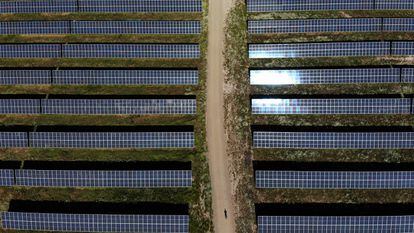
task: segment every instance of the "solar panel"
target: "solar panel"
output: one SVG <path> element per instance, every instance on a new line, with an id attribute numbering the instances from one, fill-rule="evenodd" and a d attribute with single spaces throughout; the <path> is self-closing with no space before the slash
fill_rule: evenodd
<path id="1" fill-rule="evenodd" d="M 302 84 L 338 84 L 361 83 L 400 83 L 400 69 L 390 68 L 374 68 L 370 69 L 315 69 L 281 70 L 250 70 L 250 85 L 279 85 Z"/>
<path id="2" fill-rule="evenodd" d="M 126 21 L 75 21 L 72 23 L 73 27 L 72 32 L 74 34 L 200 34 L 201 30 L 201 26 L 199 21 L 157 21 L 153 20 L 147 21 L 135 21 L 130 20 Z"/>
<path id="3" fill-rule="evenodd" d="M 70 21 L 15 21 L 13 22 L 0 22 L 0 34 L 70 34 Z"/>
<path id="4" fill-rule="evenodd" d="M 414 171 L 294 171 L 256 170 L 256 188 L 272 188 L 295 189 L 414 189 Z"/>
<path id="5" fill-rule="evenodd" d="M 293 20 L 248 20 L 248 32 L 254 34 L 279 33 L 302 33 L 325 32 L 374 32 L 381 31 L 382 24 L 381 19 L 377 18 L 356 18 L 352 19 L 315 19 Z"/>
<path id="6" fill-rule="evenodd" d="M 200 54 L 199 47 L 197 44 L 65 44 L 63 47 L 63 57 L 66 58 L 173 58 L 178 59 L 183 58 L 194 59 L 199 58 Z"/>
<path id="7" fill-rule="evenodd" d="M 132 215 L 98 214 L 72 214 L 50 213 L 37 213 L 15 212 L 3 212 L 2 217 L 2 225 L 4 229 L 22 230 L 43 231 L 83 232 L 137 232 L 156 233 L 160 232 L 169 233 L 180 233 L 189 232 L 189 215 Z"/>
<path id="8" fill-rule="evenodd" d="M 146 1 L 138 0 L 79 0 L 79 8 L 81 12 L 202 12 L 202 1 L 200 0 L 144 0 Z"/>
<path id="9" fill-rule="evenodd" d="M 258 233 L 290 233 L 313 232 L 325 232 L 330 233 L 339 232 L 343 233 L 347 232 L 370 233 L 375 233 L 379 232 L 388 233 L 401 233 L 414 232 L 414 216 L 409 215 L 401 216 L 258 216 Z"/>
<path id="10" fill-rule="evenodd" d="M 392 42 L 392 50 L 391 54 L 394 55 L 405 56 L 410 55 L 414 55 L 414 42 L 410 41 L 405 41 L 401 42 Z"/>
<path id="11" fill-rule="evenodd" d="M 249 44 L 249 58 L 283 58 L 328 57 L 358 56 L 384 56 L 389 54 L 390 42 L 331 42 L 329 43 L 307 43 L 285 44 Z"/>
<path id="12" fill-rule="evenodd" d="M 61 56 L 61 44 L 0 44 L 0 57 L 3 58 L 57 58 Z"/>
<path id="13" fill-rule="evenodd" d="M 95 170 L 29 170 L 16 170 L 16 185 L 21 186 L 57 187 L 105 187 L 128 188 L 149 188 L 172 187 L 191 187 L 192 181 L 192 175 L 191 170 L 159 170 L 119 171 L 103 170 L 99 171 Z"/>
<path id="14" fill-rule="evenodd" d="M 40 114 L 40 100 L 36 99 L 0 99 L 0 114 Z"/>
<path id="15" fill-rule="evenodd" d="M 405 83 L 413 83 L 414 81 L 414 68 L 402 68 L 402 82 Z"/>
<path id="16" fill-rule="evenodd" d="M 42 101 L 43 114 L 196 114 L 196 99 L 46 99 Z"/>
<path id="17" fill-rule="evenodd" d="M 268 99 L 266 98 L 258 99 L 252 99 L 252 113 L 255 114 L 410 114 L 411 110 L 411 99 L 401 99 L 403 98 L 387 99 L 383 98 L 379 99 L 299 99 L 280 99 L 274 98 Z"/>
<path id="18" fill-rule="evenodd" d="M 76 0 L 38 0 L 34 1 L 28 0 L 20 0 L 16 1 L 0 1 L 0 13 L 44 13 L 67 12 L 73 12 L 77 11 L 77 5 Z"/>
<path id="19" fill-rule="evenodd" d="M 271 132 L 255 131 L 253 134 L 253 144 L 255 148 L 292 148 L 323 149 L 414 149 L 414 132 Z"/>
<path id="20" fill-rule="evenodd" d="M 53 70 L 54 84 L 73 85 L 198 85 L 198 70 Z"/>
<path id="21" fill-rule="evenodd" d="M 18 85 L 39 84 L 49 84 L 50 82 L 51 76 L 51 72 L 48 70 L 0 70 L 0 85 Z"/>
<path id="22" fill-rule="evenodd" d="M 30 132 L 30 139 L 31 147 L 40 148 L 194 148 L 194 133 L 192 132 Z"/>
<path id="23" fill-rule="evenodd" d="M 395 31 L 410 32 L 414 31 L 414 18 L 384 18 L 383 21 L 384 27 L 384 31 Z"/>
<path id="24" fill-rule="evenodd" d="M 376 9 L 383 10 L 391 9 L 402 10 L 413 10 L 414 8 L 414 2 L 411 0 L 376 0 Z"/>
<path id="25" fill-rule="evenodd" d="M 28 147 L 28 142 L 27 133 L 25 132 L 0 132 L 0 147 L 3 148 L 12 148 L 16 147 L 19 148 L 24 147 Z"/>
<path id="26" fill-rule="evenodd" d="M 316 10 L 320 11 L 325 10 L 369 10 L 373 9 L 374 4 L 372 0 L 308 0 L 294 0 L 296 1 L 288 0 L 247 0 L 247 8 L 248 12 L 260 12 L 283 11 L 312 11 Z"/>
<path id="27" fill-rule="evenodd" d="M 0 186 L 13 186 L 14 184 L 14 170 L 10 169 L 0 169 Z"/>

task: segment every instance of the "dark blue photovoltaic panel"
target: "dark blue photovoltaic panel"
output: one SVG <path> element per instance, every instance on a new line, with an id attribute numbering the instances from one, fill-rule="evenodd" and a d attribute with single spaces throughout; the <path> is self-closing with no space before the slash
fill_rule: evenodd
<path id="1" fill-rule="evenodd" d="M 414 31 L 414 18 L 385 18 L 383 19 L 384 29 L 382 30 L 387 31 L 393 31 L 406 32 L 410 32 Z"/>
<path id="2" fill-rule="evenodd" d="M 194 44 L 65 44 L 63 47 L 63 57 L 68 58 L 174 58 L 178 59 L 183 58 L 195 59 L 200 57 L 199 45 Z"/>
<path id="3" fill-rule="evenodd" d="M 70 34 L 70 21 L 15 21 L 13 22 L 0 22 L 0 34 Z"/>
<path id="4" fill-rule="evenodd" d="M 123 21 L 74 21 L 72 24 L 72 32 L 70 33 L 77 34 L 200 34 L 201 30 L 201 26 L 199 21 L 158 21 L 154 20 L 144 21 L 138 21 L 127 20 Z"/>
<path id="5" fill-rule="evenodd" d="M 194 148 L 194 133 L 192 132 L 30 132 L 30 139 L 31 147 L 40 148 Z"/>
<path id="6" fill-rule="evenodd" d="M 374 68 L 370 69 L 319 69 L 285 70 L 250 70 L 250 85 L 282 85 L 305 84 L 341 84 L 364 83 L 400 83 L 400 69 L 392 68 Z"/>
<path id="7" fill-rule="evenodd" d="M 3 58 L 57 58 L 61 56 L 61 44 L 0 44 L 0 57 Z"/>
<path id="8" fill-rule="evenodd" d="M 15 212 L 3 212 L 2 217 L 2 225 L 3 229 L 18 230 L 45 231 L 82 232 L 114 232 L 131 233 L 135 232 L 156 233 L 185 233 L 189 232 L 189 215 L 137 215 L 93 214 L 72 214 L 50 213 L 37 213 Z"/>
<path id="9" fill-rule="evenodd" d="M 198 85 L 198 70 L 53 70 L 54 84 L 73 85 Z"/>
<path id="10" fill-rule="evenodd" d="M 138 0 L 79 0 L 79 7 L 81 12 L 202 12 L 202 1 L 200 0 Z"/>
<path id="11" fill-rule="evenodd" d="M 362 233 L 403 233 L 414 232 L 414 216 L 410 215 L 404 215 L 400 216 L 396 215 L 397 216 L 257 216 L 258 226 L 258 233 L 307 233 L 311 232 L 316 233 L 322 232 L 327 233 L 349 233 L 353 232 Z"/>
<path id="12" fill-rule="evenodd" d="M 403 68 L 402 71 L 402 82 L 405 83 L 414 83 L 414 68 Z"/>
<path id="13" fill-rule="evenodd" d="M 402 42 L 392 42 L 392 55 L 397 55 L 401 56 L 414 55 L 414 41 L 404 41 Z"/>
<path id="14" fill-rule="evenodd" d="M 49 70 L 0 70 L 0 85 L 18 85 L 39 84 L 50 84 L 51 78 L 51 71 Z"/>
<path id="15" fill-rule="evenodd" d="M 196 114 L 196 99 L 44 99 L 42 102 L 42 113 L 45 114 L 121 114 Z"/>
<path id="16" fill-rule="evenodd" d="M 390 42 L 332 42 L 330 43 L 307 43 L 285 44 L 249 44 L 249 58 L 283 58 L 328 57 L 358 56 L 384 56 L 389 54 Z"/>
<path id="17" fill-rule="evenodd" d="M 258 99 L 252 98 L 252 114 L 411 114 L 411 99 L 405 98 L 386 99 L 382 98 L 373 99 L 366 98 L 368 99 L 282 99 L 266 98 Z"/>
<path id="18" fill-rule="evenodd" d="M 90 170 L 16 170 L 16 185 L 21 186 L 54 187 L 103 187 L 126 188 L 148 188 L 171 187 L 191 187 L 192 183 L 192 174 L 191 170 L 154 170 L 132 171 L 120 171 L 104 170 L 100 171 Z"/>
<path id="19" fill-rule="evenodd" d="M 319 149 L 414 149 L 414 132 L 277 132 L 255 131 L 253 134 L 253 144 L 254 148 L 296 148 Z"/>
<path id="20" fill-rule="evenodd" d="M 404 10 L 413 10 L 414 8 L 414 1 L 410 0 L 377 0 L 375 1 L 376 9 L 381 10 L 394 9 L 399 10 L 397 9 Z"/>
<path id="21" fill-rule="evenodd" d="M 248 12 L 260 12 L 283 11 L 302 11 L 325 10 L 368 10 L 373 9 L 374 3 L 372 0 L 247 0 L 247 8 Z"/>
<path id="22" fill-rule="evenodd" d="M 77 5 L 76 0 L 38 0 L 34 1 L 30 0 L 19 0 L 15 1 L 0 1 L 0 13 L 42 13 L 65 12 L 77 12 Z"/>
<path id="23" fill-rule="evenodd" d="M 0 114 L 40 114 L 40 100 L 38 99 L 0 99 Z"/>
<path id="24" fill-rule="evenodd" d="M 381 31 L 381 18 L 356 18 L 354 19 L 315 19 L 293 20 L 252 20 L 248 21 L 248 32 L 254 34 L 282 33 L 300 33 L 323 32 L 374 32 Z"/>
<path id="25" fill-rule="evenodd" d="M 0 147 L 5 148 L 12 148 L 16 147 L 19 148 L 24 147 L 28 147 L 28 142 L 27 133 L 25 132 L 0 132 Z"/>
<path id="26" fill-rule="evenodd" d="M 10 169 L 0 169 L 0 186 L 13 186 L 14 184 L 14 170 Z"/>
<path id="27" fill-rule="evenodd" d="M 263 188 L 294 189 L 414 189 L 414 171 L 316 171 L 272 170 L 259 170 L 255 171 L 256 188 Z"/>

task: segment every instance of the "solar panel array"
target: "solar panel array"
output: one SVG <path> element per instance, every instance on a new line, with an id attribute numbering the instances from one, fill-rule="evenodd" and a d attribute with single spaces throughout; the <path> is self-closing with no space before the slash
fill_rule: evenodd
<path id="1" fill-rule="evenodd" d="M 378 18 L 355 18 L 351 19 L 314 19 L 292 20 L 248 20 L 248 32 L 253 34 L 276 33 L 301 33 L 324 32 L 375 32 L 382 31 L 382 19 Z"/>
<path id="2" fill-rule="evenodd" d="M 51 82 L 51 71 L 49 70 L 0 70 L 0 85 L 16 85 L 37 84 L 50 84 Z"/>
<path id="3" fill-rule="evenodd" d="M 401 83 L 400 76 L 403 76 L 403 82 L 414 82 L 414 69 L 384 68 L 369 68 L 367 69 L 364 68 L 360 69 L 305 69 L 283 70 L 250 70 L 250 85 L 279 85 L 302 84 L 335 84 L 358 83 Z"/>
<path id="4" fill-rule="evenodd" d="M 4 229 L 21 230 L 52 231 L 79 232 L 137 232 L 156 233 L 160 232 L 167 233 L 184 233 L 189 232 L 189 215 L 133 215 L 87 214 L 72 214 L 50 213 L 37 213 L 15 212 L 3 212 L 2 217 L 2 225 Z"/>
<path id="5" fill-rule="evenodd" d="M 16 186 L 23 186 L 56 187 L 105 187 L 128 188 L 148 188 L 171 187 L 191 187 L 192 183 L 192 174 L 191 170 L 158 170 L 120 171 L 102 170 L 100 171 L 92 170 L 25 170 L 16 170 Z"/>
<path id="6" fill-rule="evenodd" d="M 294 171 L 256 170 L 256 188 L 272 188 L 295 189 L 414 189 L 414 171 Z"/>
<path id="7" fill-rule="evenodd" d="M 198 71 L 196 70 L 53 70 L 53 78 L 54 84 L 65 85 L 198 85 Z"/>
<path id="8" fill-rule="evenodd" d="M 364 99 L 269 99 L 265 98 L 261 99 L 257 98 L 252 98 L 252 113 L 255 114 L 411 114 L 411 99 L 396 98 L 392 99 L 388 98 L 374 99 L 370 98 Z"/>
<path id="9" fill-rule="evenodd" d="M 382 30 L 387 31 L 393 31 L 410 32 L 414 31 L 414 18 L 385 18 L 383 19 L 384 29 Z"/>
<path id="10" fill-rule="evenodd" d="M 41 110 L 40 107 L 40 100 L 36 99 L 0 99 L 0 114 L 39 114 Z"/>
<path id="11" fill-rule="evenodd" d="M 47 99 L 42 101 L 42 113 L 47 114 L 196 114 L 196 100 L 194 99 Z"/>
<path id="12" fill-rule="evenodd" d="M 10 147 L 17 148 L 28 147 L 28 136 L 26 132 L 0 132 L 0 147 L 3 148 L 12 148 Z"/>
<path id="13" fill-rule="evenodd" d="M 401 75 L 402 79 L 402 82 L 409 83 L 410 83 L 414 82 L 414 68 L 403 68 L 402 71 Z"/>
<path id="14" fill-rule="evenodd" d="M 36 148 L 149 148 L 194 148 L 194 132 L 30 132 L 30 146 Z"/>
<path id="15" fill-rule="evenodd" d="M 161 0 L 144 0 L 146 1 L 138 0 L 38 0 L 34 1 L 28 0 L 18 0 L 14 1 L 0 1 L 0 13 L 55 13 L 59 12 L 63 13 L 68 12 L 202 12 L 202 4 L 201 0 Z"/>
<path id="16" fill-rule="evenodd" d="M 294 0 L 296 1 L 288 0 L 247 0 L 247 8 L 248 12 L 260 12 L 283 11 L 312 11 L 335 10 L 376 10 L 399 9 L 406 9 L 404 10 L 414 9 L 414 3 L 410 0 Z"/>
<path id="17" fill-rule="evenodd" d="M 258 216 L 258 233 L 293 233 L 316 232 L 334 232 L 343 233 L 347 232 L 370 233 L 375 233 L 379 232 L 386 233 L 401 233 L 414 232 L 414 216 L 408 215 L 403 215 L 399 216 Z"/>
<path id="18" fill-rule="evenodd" d="M 62 45 L 58 44 L 0 44 L 0 58 L 57 58 L 61 57 Z"/>
<path id="19" fill-rule="evenodd" d="M 88 58 L 160 58 L 193 59 L 199 58 L 200 54 L 199 45 L 195 44 L 11 44 L 0 44 L 0 57 L 5 58 Z"/>
<path id="20" fill-rule="evenodd" d="M 271 132 L 255 131 L 253 134 L 253 144 L 254 148 L 286 148 L 321 149 L 414 149 L 414 132 Z"/>
<path id="21" fill-rule="evenodd" d="M 175 58 L 177 59 L 182 58 L 195 59 L 200 57 L 199 45 L 195 44 L 68 44 L 64 45 L 63 44 L 62 57 L 71 58 Z"/>
<path id="22" fill-rule="evenodd" d="M 376 9 L 383 10 L 391 9 L 402 10 L 413 10 L 414 8 L 414 2 L 411 0 L 374 0 L 376 1 L 375 3 Z"/>
<path id="23" fill-rule="evenodd" d="M 67 12 L 77 12 L 77 0 L 39 0 L 33 1 L 27 0 L 21 1 L 0 1 L 0 13 L 46 13 Z"/>
<path id="24" fill-rule="evenodd" d="M 13 186 L 14 184 L 14 170 L 10 169 L 0 169 L 0 186 Z"/>
<path id="25" fill-rule="evenodd" d="M 24 21 L 0 22 L 0 34 L 200 34 L 201 30 L 201 26 L 199 21 L 163 21 L 151 20 L 147 21 L 143 20 L 127 20 L 123 21 Z"/>
<path id="26" fill-rule="evenodd" d="M 41 85 L 45 84 L 68 85 L 198 85 L 198 70 L 0 70 L 0 85 L 22 85 L 37 84 Z"/>
<path id="27" fill-rule="evenodd" d="M 331 42 L 327 43 L 310 43 L 276 44 L 249 44 L 249 58 L 284 58 L 329 57 L 356 56 L 383 56 L 390 55 L 390 50 L 391 42 Z M 414 54 L 414 51 L 407 49 L 405 55 Z M 398 52 L 398 50 L 393 50 L 394 52 Z M 400 53 L 391 53 L 395 55 Z M 397 47 L 400 44 L 396 44 Z"/>
<path id="28" fill-rule="evenodd" d="M 414 53 L 414 42 L 409 42 L 405 41 L 403 42 L 393 42 L 392 47 L 392 54 L 395 55 L 405 56 L 408 55 L 413 55 Z"/>

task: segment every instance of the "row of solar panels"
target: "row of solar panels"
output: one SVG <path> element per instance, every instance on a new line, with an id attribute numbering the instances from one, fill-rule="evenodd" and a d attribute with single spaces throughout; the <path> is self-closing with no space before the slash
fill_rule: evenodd
<path id="1" fill-rule="evenodd" d="M 364 56 L 403 56 L 414 55 L 414 41 L 372 41 L 368 42 L 337 42 L 315 43 L 301 43 L 279 44 L 249 44 L 249 58 L 296 58 L 319 57 L 341 57 Z"/>
<path id="2" fill-rule="evenodd" d="M 106 12 L 110 13 L 123 12 L 149 12 L 147 13 L 156 12 L 202 12 L 202 0 L 144 0 L 76 0 L 15 0 L 13 1 L 0 1 L 0 13 L 57 13 L 80 12 Z"/>
<path id="3" fill-rule="evenodd" d="M 248 32 L 252 34 L 286 33 L 303 33 L 326 32 L 410 32 L 414 31 L 414 18 L 351 18 L 347 19 L 310 19 L 288 20 L 248 20 Z"/>
<path id="4" fill-rule="evenodd" d="M 126 20 L 124 21 L 24 21 L 0 22 L 0 34 L 200 34 L 201 28 L 199 21 L 172 21 L 140 20 Z"/>
<path id="5" fill-rule="evenodd" d="M 252 114 L 414 114 L 413 102 L 412 99 L 404 98 L 381 98 L 337 99 L 285 99 L 263 98 L 253 98 L 251 101 Z"/>
<path id="6" fill-rule="evenodd" d="M 313 11 L 336 10 L 414 10 L 414 2 L 411 0 L 247 0 L 247 6 L 248 12 L 261 12 L 284 11 Z"/>
<path id="7" fill-rule="evenodd" d="M 87 114 L 85 115 L 94 114 L 148 114 L 196 114 L 196 99 L 0 99 L 0 114 Z"/>
<path id="8" fill-rule="evenodd" d="M 344 233 L 356 232 L 361 233 L 401 233 L 414 232 L 414 215 L 397 215 L 393 216 L 257 216 L 258 232 L 261 233 L 303 233 L 307 232 Z M 315 213 L 319 211 L 319 209 L 315 209 Z"/>
<path id="9" fill-rule="evenodd" d="M 256 188 L 263 188 L 294 189 L 414 189 L 414 171 L 297 171 L 291 170 L 287 171 L 267 170 L 256 170 L 255 172 Z"/>
<path id="10" fill-rule="evenodd" d="M 250 85 L 282 85 L 305 84 L 335 84 L 368 83 L 414 83 L 414 68 L 347 68 L 345 69 L 298 69 L 276 70 L 250 70 Z"/>
<path id="11" fill-rule="evenodd" d="M 2 225 L 3 229 L 18 230 L 41 231 L 80 232 L 120 232 L 125 233 L 129 232 L 162 233 L 189 233 L 189 215 L 132 215 L 110 214 L 75 214 L 53 213 L 10 212 L 2 212 Z"/>
<path id="12" fill-rule="evenodd" d="M 0 169 L 0 186 L 17 186 L 40 187 L 100 187 L 123 188 L 146 188 L 177 187 L 191 187 L 192 183 L 192 174 L 191 170 L 140 170 L 132 171 L 128 170 L 124 171 L 120 170 L 56 170 L 12 169 Z"/>
<path id="13" fill-rule="evenodd" d="M 198 70 L 0 70 L 0 85 L 14 85 L 37 84 L 75 85 L 198 85 Z"/>
<path id="14" fill-rule="evenodd" d="M 3 58 L 156 58 L 197 59 L 200 55 L 200 49 L 198 44 L 0 44 L 0 57 Z"/>
<path id="15" fill-rule="evenodd" d="M 0 147 L 5 148 L 24 148 L 28 147 L 35 148 L 119 148 L 194 148 L 194 132 L 0 132 Z"/>
<path id="16" fill-rule="evenodd" d="M 268 131 L 253 131 L 253 148 L 286 148 L 309 149 L 414 149 L 414 132 L 290 132 Z"/>

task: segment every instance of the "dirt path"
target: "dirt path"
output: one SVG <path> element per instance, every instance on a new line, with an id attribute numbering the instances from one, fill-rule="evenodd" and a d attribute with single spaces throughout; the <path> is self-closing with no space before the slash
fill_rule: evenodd
<path id="1" fill-rule="evenodd" d="M 228 165 L 228 159 L 225 146 L 226 140 L 224 126 L 224 100 L 223 96 L 224 74 L 223 62 L 224 36 L 224 27 L 226 14 L 232 5 L 232 0 L 210 0 L 209 5 L 208 28 L 209 26 L 208 44 L 208 70 L 207 93 L 207 111 L 206 115 L 207 121 L 207 133 L 209 165 L 210 169 L 212 187 L 213 207 L 213 222 L 216 233 L 231 233 L 235 232 L 234 209 L 231 191 L 231 185 Z M 224 215 L 224 209 L 227 209 L 228 215 L 227 220 Z"/>

